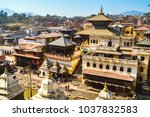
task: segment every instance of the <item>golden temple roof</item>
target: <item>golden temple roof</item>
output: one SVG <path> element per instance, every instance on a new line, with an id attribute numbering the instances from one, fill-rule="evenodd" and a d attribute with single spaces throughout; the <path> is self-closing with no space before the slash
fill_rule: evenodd
<path id="1" fill-rule="evenodd" d="M 98 14 L 98 15 L 95 16 L 88 19 L 88 21 L 113 21 L 113 19 L 109 18 L 106 16 L 104 14 L 102 6 L 101 7 L 101 8 Z"/>
<path id="2" fill-rule="evenodd" d="M 98 14 L 100 15 L 97 15 L 88 19 L 88 21 L 113 21 L 113 19 L 109 18 L 106 16 L 102 14 Z"/>
<path id="3" fill-rule="evenodd" d="M 116 36 L 116 34 L 107 29 L 99 29 L 91 28 L 89 29 L 83 30 L 77 33 L 77 34 L 82 35 L 93 35 L 106 36 Z"/>

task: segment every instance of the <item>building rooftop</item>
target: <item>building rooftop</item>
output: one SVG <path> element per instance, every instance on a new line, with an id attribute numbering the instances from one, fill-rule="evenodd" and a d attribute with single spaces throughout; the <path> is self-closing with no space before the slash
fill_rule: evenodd
<path id="1" fill-rule="evenodd" d="M 135 26 L 135 24 L 133 23 L 121 23 L 121 25 L 125 26 L 123 27 Z"/>
<path id="2" fill-rule="evenodd" d="M 94 75 L 102 77 L 105 77 L 118 80 L 131 81 L 135 80 L 134 79 L 127 75 L 124 75 L 107 72 L 99 71 L 89 70 L 87 69 L 82 72 L 85 74 Z"/>
<path id="3" fill-rule="evenodd" d="M 35 40 L 39 38 L 38 36 L 31 36 L 33 37 L 29 36 L 24 37 L 25 40 Z"/>
<path id="4" fill-rule="evenodd" d="M 48 44 L 49 45 L 53 46 L 66 47 L 74 45 L 76 45 L 76 43 L 72 41 L 67 38 L 66 39 L 63 35 L 62 37 Z"/>
<path id="5" fill-rule="evenodd" d="M 46 33 L 44 32 L 40 34 L 39 37 L 44 38 L 50 38 L 57 37 L 61 37 L 62 35 L 63 34 L 54 32 L 50 33 Z"/>
<path id="6" fill-rule="evenodd" d="M 82 35 L 93 35 L 106 36 L 116 36 L 116 34 L 111 31 L 107 29 L 99 29 L 92 28 L 84 30 L 83 30 L 77 33 L 77 34 Z"/>
<path id="7" fill-rule="evenodd" d="M 136 43 L 136 45 L 144 45 L 142 46 L 146 45 L 144 46 L 150 46 L 150 39 L 146 37 L 144 39 Z"/>
<path id="8" fill-rule="evenodd" d="M 102 5 L 101 8 L 98 14 L 98 15 L 95 16 L 88 19 L 88 21 L 110 21 L 110 22 L 114 20 L 110 18 L 108 18 L 108 17 L 104 15 Z"/>
<path id="9" fill-rule="evenodd" d="M 150 28 L 148 31 L 144 32 L 144 34 L 150 34 Z"/>
<path id="10" fill-rule="evenodd" d="M 135 31 L 146 31 L 150 29 L 150 28 L 146 26 L 142 26 L 137 28 L 136 27 Z"/>

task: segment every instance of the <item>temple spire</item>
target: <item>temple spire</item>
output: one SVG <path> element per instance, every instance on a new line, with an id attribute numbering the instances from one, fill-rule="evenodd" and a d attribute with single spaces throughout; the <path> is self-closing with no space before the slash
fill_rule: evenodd
<path id="1" fill-rule="evenodd" d="M 98 15 L 104 15 L 103 10 L 102 4 L 101 7 L 99 14 L 98 12 Z"/>
<path id="2" fill-rule="evenodd" d="M 108 90 L 107 83 L 105 82 L 103 90 L 107 92 Z"/>

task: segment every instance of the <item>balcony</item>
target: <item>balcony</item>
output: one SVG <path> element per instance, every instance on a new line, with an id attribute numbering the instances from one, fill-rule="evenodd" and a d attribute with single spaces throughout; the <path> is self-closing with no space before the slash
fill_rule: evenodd
<path id="1" fill-rule="evenodd" d="M 113 58 L 99 56 L 85 55 L 83 57 L 83 60 L 87 60 L 85 59 L 96 61 L 109 62 L 113 63 L 117 63 L 118 65 L 118 63 L 123 64 L 133 65 L 137 66 L 138 64 L 138 60 L 131 60 L 127 59 Z"/>
<path id="2" fill-rule="evenodd" d="M 75 52 L 71 55 L 66 56 L 61 54 L 55 54 L 49 53 L 45 53 L 45 56 L 49 58 L 58 60 L 67 61 L 71 61 L 76 59 L 80 57 L 81 55 L 81 51 L 77 51 Z"/>
<path id="3" fill-rule="evenodd" d="M 117 50 L 119 46 L 109 47 L 99 46 L 98 45 L 97 50 L 110 50 L 117 51 Z"/>

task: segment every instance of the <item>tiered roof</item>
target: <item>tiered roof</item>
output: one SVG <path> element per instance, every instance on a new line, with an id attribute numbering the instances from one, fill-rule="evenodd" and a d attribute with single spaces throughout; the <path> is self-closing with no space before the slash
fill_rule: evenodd
<path id="1" fill-rule="evenodd" d="M 113 19 L 109 18 L 103 14 L 98 14 L 100 15 L 97 15 L 88 19 L 89 23 L 91 21 L 113 21 Z"/>
<path id="2" fill-rule="evenodd" d="M 88 19 L 89 22 L 94 21 L 110 21 L 110 22 L 114 20 L 110 18 L 108 18 L 108 17 L 104 15 L 102 8 L 102 7 L 101 5 L 101 9 L 99 13 L 97 13 L 99 14 L 95 16 Z"/>
<path id="3" fill-rule="evenodd" d="M 99 29 L 92 28 L 84 30 L 83 30 L 77 33 L 80 35 L 93 35 L 106 36 L 115 36 L 116 34 L 107 29 Z"/>

